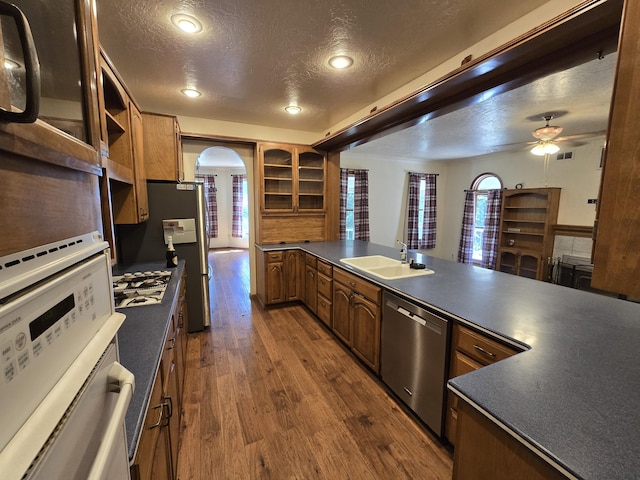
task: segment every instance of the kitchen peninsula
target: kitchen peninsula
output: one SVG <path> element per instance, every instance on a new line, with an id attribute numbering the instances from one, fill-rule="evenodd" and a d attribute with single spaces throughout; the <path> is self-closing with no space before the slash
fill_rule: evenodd
<path id="1" fill-rule="evenodd" d="M 292 249 L 304 251 L 416 303 L 432 307 L 458 322 L 510 344 L 523 352 L 489 366 L 450 380 L 447 387 L 486 421 L 506 432 L 513 443 L 540 457 L 562 476 L 586 479 L 630 478 L 640 472 L 640 422 L 636 412 L 640 399 L 640 366 L 635 353 L 640 342 L 640 305 L 634 303 L 409 252 L 411 256 L 436 274 L 395 280 L 385 280 L 350 267 L 339 260 L 348 257 L 379 255 L 400 259 L 400 252 L 392 248 L 361 241 L 336 241 L 256 246 L 262 252 Z M 460 463 L 456 446 L 454 478 Z M 488 443 L 480 446 L 480 455 L 491 455 L 486 451 Z"/>

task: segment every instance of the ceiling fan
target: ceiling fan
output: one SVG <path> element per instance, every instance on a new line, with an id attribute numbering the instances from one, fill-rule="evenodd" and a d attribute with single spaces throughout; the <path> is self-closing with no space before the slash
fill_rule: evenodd
<path id="1" fill-rule="evenodd" d="M 549 122 L 554 118 L 554 114 L 548 114 L 541 117 L 546 123 L 544 127 L 538 128 L 531 133 L 538 140 L 534 142 L 529 142 L 528 145 L 534 145 L 530 150 L 534 155 L 542 156 L 550 154 L 555 154 L 560 150 L 559 143 L 567 143 L 573 147 L 584 145 L 584 143 L 579 141 L 595 137 L 606 135 L 606 130 L 595 131 L 559 137 L 558 136 L 564 129 L 558 126 L 549 125 Z"/>
<path id="2" fill-rule="evenodd" d="M 553 154 L 558 152 L 560 148 L 554 141 L 564 128 L 556 126 L 550 126 L 549 122 L 553 119 L 553 115 L 546 115 L 542 118 L 546 121 L 546 125 L 533 131 L 532 134 L 538 140 L 531 150 L 534 155 L 543 156 L 549 154 Z"/>

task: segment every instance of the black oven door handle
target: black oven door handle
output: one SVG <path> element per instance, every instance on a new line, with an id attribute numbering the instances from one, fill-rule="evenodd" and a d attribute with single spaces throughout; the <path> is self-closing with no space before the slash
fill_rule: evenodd
<path id="1" fill-rule="evenodd" d="M 16 112 L 6 110 L 0 107 L 0 121 L 20 123 L 31 123 L 35 122 L 39 114 L 40 96 L 41 85 L 40 80 L 40 66 L 35 45 L 29 24 L 25 16 L 19 8 L 7 2 L 0 1 L 0 15 L 12 17 L 16 24 L 24 57 L 26 74 L 26 97 L 25 110 Z"/>

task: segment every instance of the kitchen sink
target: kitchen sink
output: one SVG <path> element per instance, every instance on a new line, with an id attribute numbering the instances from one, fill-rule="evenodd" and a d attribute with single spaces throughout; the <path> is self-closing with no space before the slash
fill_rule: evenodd
<path id="1" fill-rule="evenodd" d="M 380 255 L 371 255 L 373 256 L 368 256 L 345 258 L 341 259 L 340 261 L 349 265 L 360 269 L 375 268 L 380 267 L 400 265 L 401 261 Z"/>
<path id="2" fill-rule="evenodd" d="M 411 269 L 407 263 L 404 264 L 399 260 L 379 255 L 372 256 L 354 257 L 341 259 L 340 261 L 346 264 L 365 272 L 383 279 L 390 280 L 435 274 L 435 271 L 428 269 Z"/>

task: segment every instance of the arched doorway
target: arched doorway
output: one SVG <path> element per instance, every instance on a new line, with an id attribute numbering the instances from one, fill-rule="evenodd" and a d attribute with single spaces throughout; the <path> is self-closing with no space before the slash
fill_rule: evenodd
<path id="1" fill-rule="evenodd" d="M 196 180 L 204 180 L 207 185 L 206 191 L 210 212 L 210 231 L 209 248 L 220 248 L 229 247 L 245 249 L 249 247 L 249 200 L 250 192 L 246 168 L 242 157 L 233 149 L 221 146 L 210 146 L 201 151 L 195 161 L 194 176 Z"/>

